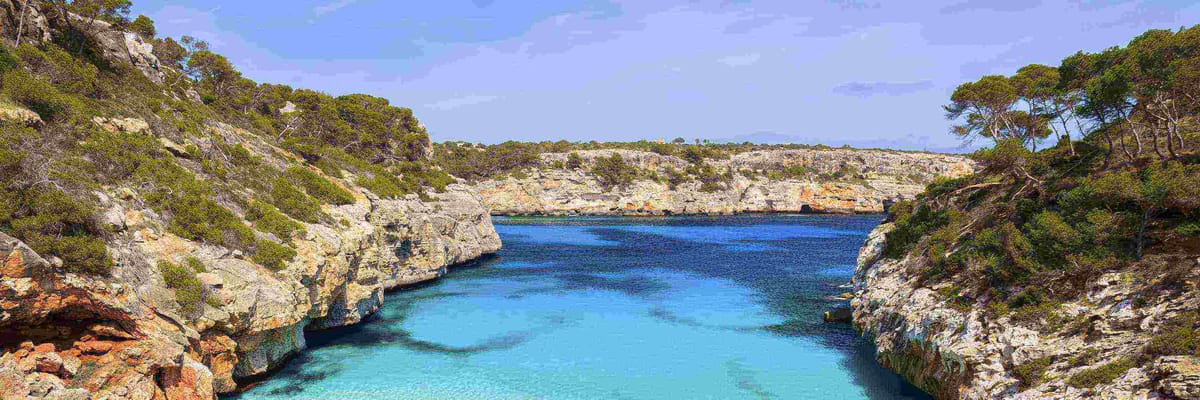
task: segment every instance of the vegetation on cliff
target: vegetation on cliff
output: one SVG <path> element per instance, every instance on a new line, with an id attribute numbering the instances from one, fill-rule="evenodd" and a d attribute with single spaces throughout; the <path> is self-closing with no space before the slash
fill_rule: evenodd
<path id="1" fill-rule="evenodd" d="M 106 231 L 98 221 L 105 190 L 121 188 L 167 218 L 169 233 L 246 252 L 267 267 L 278 268 L 295 254 L 289 239 L 304 229 L 298 221 L 312 223 L 329 219 L 321 210 L 322 204 L 353 204 L 355 196 L 325 176 L 350 179 L 381 197 L 395 198 L 443 188 L 454 179 L 428 164 L 429 135 L 409 109 L 392 106 L 386 99 L 357 94 L 339 96 L 248 80 L 224 57 L 211 51 L 205 42 L 192 38 L 155 38 L 154 22 L 144 16 L 130 17 L 130 1 L 31 1 L 29 7 L 46 18 L 50 41 L 31 34 L 33 21 L 22 21 L 21 29 L 6 29 L 0 49 L 0 108 L 17 111 L 32 110 L 33 118 L 0 118 L 0 230 L 28 243 L 36 252 L 61 259 L 64 270 L 104 274 L 113 265 L 105 246 Z M 120 31 L 131 31 L 153 45 L 153 54 L 109 55 L 114 31 L 121 40 Z M 275 146 L 303 156 L 284 165 L 269 164 L 253 154 L 271 151 Z M 241 132 L 257 139 L 252 143 L 241 140 Z M 146 57 L 149 61 L 131 61 L 122 58 Z"/>
<path id="2" fill-rule="evenodd" d="M 1135 308 L 1194 293 L 1195 283 L 1188 280 L 1200 251 L 1200 101 L 1195 95 L 1200 87 L 1200 30 L 1199 26 L 1177 30 L 1152 30 L 1132 40 L 1127 46 L 1071 55 L 1057 67 L 1030 64 L 1011 76 L 989 76 L 959 86 L 946 107 L 947 117 L 959 123 L 952 132 L 968 140 L 983 139 L 992 145 L 972 155 L 986 167 L 977 175 L 932 183 L 918 199 L 893 205 L 889 218 L 896 226 L 887 236 L 883 257 L 907 260 L 908 269 L 956 310 L 982 309 L 990 320 L 1002 318 L 1040 332 L 1093 337 L 1096 327 L 1089 319 L 1071 317 L 1059 306 L 1068 302 L 1088 302 L 1088 289 L 1102 274 L 1117 272 L 1148 289 L 1128 301 Z M 1073 387 L 1087 388 L 1112 382 L 1131 368 L 1148 364 L 1157 357 L 1175 355 L 1198 356 L 1195 335 L 1198 325 L 1193 312 L 1174 319 L 1173 326 L 1154 334 L 1125 358 L 1115 359 L 1063 378 Z M 1044 358 L 1013 366 L 1014 376 L 1031 386 L 1041 381 L 1048 366 L 1079 367 L 1074 360 Z"/>
<path id="3" fill-rule="evenodd" d="M 685 171 L 676 171 L 675 176 L 665 176 L 647 171 L 637 171 L 640 178 L 667 182 L 669 179 L 673 185 L 686 181 L 699 180 L 714 190 L 728 180 L 723 177 L 736 172 L 746 176 L 754 176 L 754 171 L 713 170 L 712 161 L 729 159 L 732 155 L 754 151 L 773 150 L 827 150 L 833 148 L 822 145 L 782 144 L 771 145 L 747 143 L 713 143 L 699 140 L 694 144 L 688 144 L 685 140 L 678 139 L 665 143 L 647 141 L 625 142 L 570 142 L 566 141 L 548 142 L 520 142 L 510 141 L 493 145 L 485 145 L 454 141 L 435 144 L 433 158 L 450 174 L 468 180 L 494 179 L 522 174 L 522 170 L 541 167 L 541 154 L 560 153 L 576 154 L 580 151 L 593 150 L 633 150 L 680 158 L 693 166 Z M 828 180 L 842 178 L 833 174 L 811 174 L 801 166 L 778 171 L 770 171 L 768 177 L 773 179 L 800 178 L 811 176 Z M 570 159 L 555 168 L 568 170 L 580 168 L 580 159 L 573 164 Z M 852 170 L 846 170 L 841 173 L 846 176 L 854 175 Z"/>

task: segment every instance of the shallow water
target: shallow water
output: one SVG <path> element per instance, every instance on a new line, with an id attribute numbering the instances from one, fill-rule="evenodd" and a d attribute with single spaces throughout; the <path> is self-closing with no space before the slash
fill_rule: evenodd
<path id="1" fill-rule="evenodd" d="M 849 216 L 743 216 L 718 218 L 682 217 L 655 219 L 638 218 L 496 219 L 505 248 L 496 257 L 469 268 L 458 268 L 437 282 L 388 294 L 384 308 L 371 323 L 309 336 L 310 349 L 290 362 L 278 374 L 238 397 L 242 399 L 887 399 L 927 398 L 873 360 L 873 348 L 847 325 L 823 324 L 820 316 L 852 274 L 858 248 L 879 217 Z"/>

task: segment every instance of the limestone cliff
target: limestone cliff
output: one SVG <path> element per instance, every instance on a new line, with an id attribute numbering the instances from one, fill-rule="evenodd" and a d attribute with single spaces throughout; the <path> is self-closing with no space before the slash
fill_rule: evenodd
<path id="1" fill-rule="evenodd" d="M 451 182 L 441 191 L 419 181 L 401 189 L 398 176 L 377 158 L 318 167 L 282 144 L 288 133 L 311 130 L 288 124 L 281 134 L 270 122 L 296 123 L 298 115 L 318 115 L 316 109 L 278 111 L 293 93 L 259 105 L 258 125 L 246 122 L 251 109 L 220 105 L 220 95 L 201 100 L 202 85 L 183 75 L 176 65 L 161 65 L 148 39 L 101 20 L 88 20 L 63 10 L 66 3 L 0 0 L 0 31 L 8 70 L 0 72 L 40 91 L 23 97 L 0 92 L 0 305 L 0 399 L 208 399 L 238 389 L 239 382 L 270 372 L 305 346 L 304 332 L 356 324 L 378 310 L 388 289 L 437 278 L 450 267 L 498 250 L 502 246 L 479 196 L 468 186 Z M 63 257 L 35 252 L 31 232 L 51 231 L 63 222 L 52 216 L 72 211 L 105 257 L 103 270 L 82 270 L 70 262 L 70 252 L 84 247 L 42 247 Z M 427 154 L 428 137 L 409 112 L 358 94 L 397 125 L 382 148 L 395 158 L 408 156 L 393 147 L 404 136 L 414 151 Z M 347 197 L 336 202 L 311 200 L 316 191 L 266 183 L 290 170 Z M 251 221 L 251 206 L 271 203 L 278 224 L 297 224 L 285 238 Z M 178 222 L 190 207 L 192 224 L 203 225 L 211 218 L 226 218 L 209 238 L 189 240 Z M 171 286 L 161 264 L 186 265 L 188 288 Z M 59 47 L 63 32 L 84 35 L 72 51 L 88 50 L 88 59 Z M 285 204 L 313 205 L 310 222 L 292 219 Z M 106 90 L 78 93 L 61 84 L 79 78 Z M 11 204 L 31 193 L 58 196 L 54 202 Z M 272 248 L 288 254 L 269 266 L 255 259 Z M 174 195 L 194 190 L 192 197 L 156 206 L 154 196 Z M 243 246 L 221 246 L 220 236 L 243 235 Z M 15 218 L 26 218 L 24 230 L 11 227 Z M 76 78 L 78 71 L 96 71 L 95 62 L 103 72 Z M 241 78 L 238 84 L 260 89 L 256 83 Z M 276 197 L 270 187 L 290 189 Z M 63 107 L 33 107 L 47 101 Z M 345 122 L 312 117 L 309 122 Z M 333 98 L 309 93 L 325 102 Z M 153 176 L 167 169 L 172 176 Z M 371 181 L 382 190 L 365 188 Z"/>
<path id="2" fill-rule="evenodd" d="M 823 150 L 800 150 L 765 150 L 735 154 L 727 159 L 706 161 L 717 169 L 738 171 L 721 190 L 703 191 L 699 181 L 690 181 L 674 186 L 660 180 L 640 179 L 627 186 L 605 189 L 589 171 L 596 159 L 616 153 L 626 162 L 641 170 L 665 176 L 666 171 L 684 169 L 690 164 L 681 158 L 631 150 L 593 150 L 576 152 L 584 162 L 580 168 L 570 169 L 561 167 L 567 159 L 568 153 L 541 154 L 541 167 L 527 171 L 523 177 L 511 177 L 474 183 L 493 214 L 506 215 L 625 215 L 714 214 L 790 212 L 858 213 L 881 212 L 885 201 L 899 197 L 912 198 L 936 177 L 958 177 L 974 172 L 975 164 L 962 156 L 925 153 L 873 150 L 829 149 Z M 769 175 L 789 167 L 805 169 L 808 176 L 770 179 Z M 854 171 L 855 178 L 822 178 L 847 170 Z"/>
<path id="3" fill-rule="evenodd" d="M 1039 317 L 1063 321 L 1040 329 L 1024 326 L 1011 315 L 996 317 L 983 307 L 956 303 L 943 294 L 945 285 L 926 287 L 919 275 L 929 260 L 911 256 L 899 260 L 882 257 L 886 234 L 893 226 L 886 223 L 872 232 L 862 249 L 855 274 L 855 295 L 852 301 L 854 326 L 875 340 L 879 362 L 940 399 L 1191 399 L 1200 398 L 1200 357 L 1184 355 L 1154 356 L 1142 351 L 1154 338 L 1170 331 L 1167 322 L 1200 307 L 1200 293 L 1195 284 L 1200 281 L 1200 260 L 1165 258 L 1156 261 L 1186 272 L 1182 276 L 1161 278 L 1185 285 L 1181 294 L 1161 289 L 1162 280 L 1135 278 L 1135 271 L 1111 271 L 1090 282 L 1083 297 L 1063 304 Z M 1112 379 L 1092 387 L 1072 382 L 1096 375 L 1105 371 Z"/>
<path id="4" fill-rule="evenodd" d="M 16 240 L 1 233 L 0 314 L 0 398 L 55 398 L 206 399 L 237 388 L 237 381 L 270 371 L 305 346 L 303 332 L 357 323 L 379 309 L 386 289 L 440 277 L 448 267 L 500 249 L 500 242 L 478 197 L 462 185 L 453 185 L 430 202 L 416 199 L 384 200 L 358 189 L 354 204 L 326 207 L 325 212 L 341 221 L 336 224 L 307 224 L 308 235 L 296 241 L 299 256 L 276 273 L 239 254 L 216 246 L 185 240 L 166 232 L 165 223 L 128 190 L 111 189 L 100 194 L 108 208 L 104 218 L 116 233 L 109 246 L 118 262 L 111 278 L 66 273 Z M 182 262 L 188 258 L 200 260 L 208 269 L 198 276 L 209 299 L 196 310 L 184 310 L 170 294 L 159 272 L 152 267 L 159 260 Z"/>

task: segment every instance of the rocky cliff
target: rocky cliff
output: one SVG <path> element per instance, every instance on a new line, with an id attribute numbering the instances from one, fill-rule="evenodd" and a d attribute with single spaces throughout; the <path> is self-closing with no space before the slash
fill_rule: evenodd
<path id="1" fill-rule="evenodd" d="M 109 246 L 118 263 L 110 278 L 62 272 L 60 260 L 43 258 L 12 237 L 0 233 L 0 254 L 3 258 L 0 289 L 0 398 L 64 398 L 205 399 L 237 389 L 238 381 L 269 372 L 305 346 L 303 332 L 358 323 L 380 308 L 385 290 L 442 276 L 449 267 L 498 250 L 501 244 L 477 195 L 459 184 L 427 201 L 415 199 L 385 200 L 357 189 L 354 204 L 325 207 L 338 224 L 306 224 L 307 235 L 296 241 L 298 256 L 281 270 L 273 272 L 236 251 L 183 239 L 165 231 L 165 222 L 126 189 L 112 188 L 99 193 L 106 205 L 105 221 L 115 232 Z M 160 260 L 182 263 L 197 259 L 207 271 L 198 275 L 207 300 L 196 309 L 185 309 L 171 294 L 160 272 L 153 267 Z"/>
<path id="2" fill-rule="evenodd" d="M 859 256 L 855 277 L 855 295 L 852 301 L 854 326 L 875 340 L 879 362 L 940 399 L 1200 399 L 1200 357 L 1189 355 L 1155 355 L 1147 348 L 1163 341 L 1186 347 L 1184 342 L 1197 340 L 1194 330 L 1173 331 L 1173 322 L 1200 308 L 1200 260 L 1165 256 L 1143 262 L 1142 266 L 1158 265 L 1159 271 L 1173 269 L 1179 274 L 1158 274 L 1158 279 L 1142 279 L 1137 271 L 1109 271 L 1088 283 L 1084 297 L 1039 312 L 1036 318 L 1051 320 L 1049 325 L 1029 326 L 1011 314 L 998 317 L 984 307 L 956 302 L 948 293 L 949 284 L 927 285 L 919 272 L 927 268 L 930 260 L 912 255 L 903 259 L 884 259 L 885 236 L 894 226 L 887 223 L 872 231 Z M 1182 292 L 1164 289 L 1164 284 L 1183 286 Z"/>
<path id="3" fill-rule="evenodd" d="M 633 150 L 590 150 L 576 152 L 583 161 L 579 168 L 563 168 L 569 153 L 549 153 L 541 155 L 541 168 L 527 170 L 522 176 L 478 182 L 474 185 L 495 215 L 636 215 L 798 212 L 853 213 L 882 212 L 885 200 L 913 197 L 936 177 L 956 177 L 973 173 L 975 164 L 962 156 L 894 151 L 840 149 L 804 150 L 765 150 L 735 154 L 727 159 L 706 161 L 717 170 L 735 171 L 720 190 L 702 190 L 702 183 L 695 180 L 673 185 L 663 180 L 639 179 L 626 186 L 605 189 L 590 171 L 597 159 L 618 153 L 626 162 L 640 170 L 664 176 L 670 171 L 687 169 L 689 162 L 677 157 Z M 772 177 L 788 168 L 803 169 L 805 176 Z M 847 171 L 853 171 L 846 176 L 833 178 Z"/>
<path id="4" fill-rule="evenodd" d="M 236 390 L 241 382 L 270 372 L 305 346 L 304 332 L 356 324 L 380 309 L 385 290 L 441 277 L 450 267 L 498 250 L 502 244 L 477 193 L 447 176 L 436 186 L 412 177 L 435 172 L 409 166 L 405 182 L 378 157 L 362 157 L 339 150 L 336 159 L 286 148 L 282 139 L 303 140 L 300 116 L 313 126 L 335 122 L 346 127 L 326 140 L 354 137 L 362 129 L 320 112 L 320 104 L 278 111 L 298 95 L 289 88 L 270 102 L 236 108 L 224 103 L 236 93 L 215 96 L 214 87 L 181 74 L 179 65 L 161 65 L 147 39 L 98 19 L 85 19 L 71 12 L 74 3 L 0 0 L 0 28 L 3 84 L 0 103 L 0 399 L 207 399 Z M 409 110 L 388 106 L 386 101 L 357 95 L 341 100 L 343 109 L 356 101 L 373 102 L 356 115 L 393 121 L 392 130 L 371 133 L 380 152 L 415 163 L 427 155 L 428 138 Z M 264 92 L 274 87 L 239 78 L 238 85 Z M 306 91 L 310 102 L 336 102 L 331 96 Z M 71 260 L 91 261 L 88 269 Z"/>

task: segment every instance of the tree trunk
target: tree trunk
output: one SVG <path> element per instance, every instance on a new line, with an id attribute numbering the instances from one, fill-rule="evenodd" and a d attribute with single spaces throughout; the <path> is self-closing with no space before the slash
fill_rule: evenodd
<path id="1" fill-rule="evenodd" d="M 1145 231 L 1149 220 L 1152 214 L 1153 207 L 1146 207 L 1144 211 L 1141 219 L 1136 237 L 1135 259 L 1141 261 L 1145 243 Z"/>
<path id="2" fill-rule="evenodd" d="M 18 30 L 16 38 L 16 46 L 20 47 L 23 31 L 23 27 L 24 21 L 27 11 L 28 4 L 30 0 L 24 0 L 21 9 L 21 14 L 19 18 Z"/>

